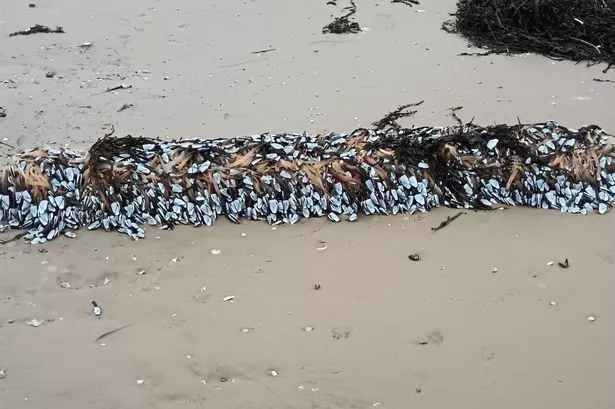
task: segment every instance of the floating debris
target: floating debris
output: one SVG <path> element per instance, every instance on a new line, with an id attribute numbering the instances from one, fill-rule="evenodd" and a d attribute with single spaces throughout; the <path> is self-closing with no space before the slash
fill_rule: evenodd
<path id="1" fill-rule="evenodd" d="M 615 83 L 615 80 L 606 79 L 594 78 L 593 77 L 593 81 L 598 82 L 611 83 Z"/>
<path id="2" fill-rule="evenodd" d="M 458 33 L 468 38 L 473 45 L 487 49 L 487 51 L 476 55 L 487 55 L 493 53 L 501 53 L 505 54 L 534 52 L 559 60 L 566 59 L 578 62 L 586 62 L 590 65 L 603 62 L 607 64 L 606 73 L 615 63 L 615 2 L 611 0 L 551 0 L 547 1 L 529 0 L 458 0 L 455 19 L 444 23 L 442 28 L 449 33 Z"/>
<path id="3" fill-rule="evenodd" d="M 557 302 L 555 301 L 550 301 L 549 305 L 550 304 L 552 306 L 557 306 Z"/>
<path id="4" fill-rule="evenodd" d="M 323 27 L 322 32 L 324 34 L 345 34 L 358 33 L 362 31 L 360 25 L 355 21 L 351 21 L 352 16 L 356 13 L 357 8 L 354 0 L 350 0 L 350 6 L 343 8 L 349 11 L 345 14 L 337 18 L 332 22 Z M 336 5 L 337 4 L 329 2 L 328 4 Z"/>
<path id="5" fill-rule="evenodd" d="M 277 377 L 278 376 L 278 372 L 276 370 L 272 369 L 268 371 L 268 374 L 273 377 Z"/>
<path id="6" fill-rule="evenodd" d="M 596 319 L 596 317 L 591 315 L 589 315 L 588 317 L 587 315 L 587 320 L 590 322 L 594 322 Z"/>
<path id="7" fill-rule="evenodd" d="M 240 219 L 265 220 L 272 225 L 283 223 L 295 224 L 302 219 L 327 216 L 333 222 L 357 220 L 359 214 L 378 215 L 425 212 L 439 206 L 466 209 L 491 210 L 502 206 L 526 206 L 579 214 L 606 213 L 615 201 L 615 149 L 608 141 L 608 135 L 595 124 L 574 130 L 549 122 L 533 124 L 480 126 L 471 124 L 447 127 L 426 127 L 374 129 L 358 129 L 350 134 L 334 133 L 316 136 L 304 134 L 265 134 L 225 139 L 198 139 L 166 141 L 141 137 L 105 137 L 96 142 L 84 156 L 67 148 L 37 149 L 23 153 L 0 172 L 0 221 L 14 229 L 27 230 L 20 235 L 33 244 L 40 244 L 83 227 L 92 230 L 118 231 L 134 239 L 145 238 L 144 225 L 170 229 L 177 225 L 211 226 L 221 215 L 238 224 Z M 456 219 L 459 214 L 448 219 L 438 229 Z"/>
<path id="8" fill-rule="evenodd" d="M 491 271 L 493 274 L 498 273 L 498 271 L 499 271 L 497 267 L 493 267 Z"/>
<path id="9" fill-rule="evenodd" d="M 54 30 L 47 26 L 37 24 L 33 26 L 26 30 L 14 32 L 8 35 L 9 37 L 21 35 L 29 35 L 41 33 L 66 33 L 61 26 L 57 26 Z"/>
<path id="10" fill-rule="evenodd" d="M 321 288 L 321 284 L 317 283 L 315 283 L 313 287 L 315 291 L 316 290 L 320 290 Z"/>
<path id="11" fill-rule="evenodd" d="M 233 302 L 235 300 L 235 296 L 231 296 L 233 295 L 225 297 L 224 296 L 223 301 L 228 302 Z"/>
<path id="12" fill-rule="evenodd" d="M 549 266 L 553 266 L 555 263 L 554 261 L 550 261 L 545 265 Z"/>
<path id="13" fill-rule="evenodd" d="M 211 252 L 212 255 L 216 256 L 221 254 L 223 252 L 219 249 L 212 249 Z"/>
<path id="14" fill-rule="evenodd" d="M 321 245 L 315 249 L 318 251 L 323 251 L 327 250 L 328 247 L 327 246 L 325 242 L 323 242 L 320 243 Z"/>
<path id="15" fill-rule="evenodd" d="M 569 259 L 568 261 L 567 257 L 563 263 L 562 262 L 558 262 L 559 267 L 563 268 L 564 269 L 570 268 L 569 267 Z"/>
<path id="16" fill-rule="evenodd" d="M 3 118 L 7 116 L 5 108 L 4 108 L 0 106 L 0 118 Z"/>
<path id="17" fill-rule="evenodd" d="M 6 370 L 5 369 L 1 369 L 0 372 L 0 380 L 2 380 L 6 378 L 7 376 Z"/>

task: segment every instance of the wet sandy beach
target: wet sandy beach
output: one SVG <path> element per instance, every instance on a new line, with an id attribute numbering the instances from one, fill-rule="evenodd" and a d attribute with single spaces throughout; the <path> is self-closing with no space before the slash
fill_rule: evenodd
<path id="1" fill-rule="evenodd" d="M 580 216 L 526 209 L 467 213 L 437 233 L 430 229 L 457 211 L 441 208 L 423 215 L 361 218 L 358 223 L 334 224 L 322 219 L 273 228 L 265 223 L 218 223 L 212 228 L 149 229 L 145 240 L 134 242 L 116 233 L 80 232 L 78 239 L 62 238 L 38 247 L 16 241 L 0 247 L 0 371 L 0 399 L 7 408 L 430 408 L 611 408 L 615 403 L 615 331 L 613 214 Z M 593 122 L 614 133 L 615 84 L 593 82 L 593 78 L 613 78 L 612 73 L 533 55 L 461 57 L 467 42 L 439 29 L 455 6 L 452 0 L 414 6 L 358 1 L 357 21 L 369 30 L 350 36 L 322 35 L 321 30 L 345 4 L 333 7 L 322 2 L 233 1 L 229 2 L 114 0 L 102 3 L 42 0 L 30 9 L 27 3 L 7 0 L 0 13 L 0 104 L 8 115 L 0 120 L 0 140 L 19 149 L 54 144 L 85 148 L 113 126 L 117 135 L 215 138 L 274 131 L 302 132 L 349 131 L 369 124 L 400 104 L 426 100 L 410 123 L 432 125 L 453 124 L 448 108 L 462 105 L 461 118 L 479 123 L 556 120 L 570 128 Z M 61 25 L 67 33 L 7 37 L 34 24 Z M 104 310 L 100 320 L 93 316 L 90 301 L 95 299 Z M 16 151 L 1 145 L 2 162 Z M 565 270 L 557 265 L 567 257 L 571 266 Z M 130 325 L 97 341 L 100 334 Z M 407 259 L 414 252 L 422 257 L 417 263 Z M 106 92 L 123 83 L 132 88 Z M 37 328 L 27 324 L 33 319 L 43 321 Z"/>

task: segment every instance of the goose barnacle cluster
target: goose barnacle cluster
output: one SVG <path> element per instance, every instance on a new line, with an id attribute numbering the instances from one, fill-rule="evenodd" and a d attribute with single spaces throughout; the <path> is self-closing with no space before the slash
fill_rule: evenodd
<path id="1" fill-rule="evenodd" d="M 265 220 L 270 224 L 295 223 L 304 218 L 325 216 L 335 222 L 357 220 L 360 215 L 424 212 L 441 205 L 457 208 L 486 209 L 501 205 L 534 207 L 572 213 L 606 212 L 615 200 L 615 153 L 606 133 L 596 126 L 586 126 L 574 131 L 550 121 L 531 125 L 497 125 L 485 127 L 469 124 L 451 127 L 421 127 L 380 130 L 359 129 L 349 134 L 333 133 L 315 136 L 303 134 L 265 134 L 226 139 L 199 139 L 168 141 L 146 138 L 102 138 L 83 155 L 69 149 L 38 149 L 24 153 L 2 171 L 0 182 L 0 229 L 27 229 L 26 239 L 34 243 L 41 243 L 62 235 L 73 237 L 79 228 L 115 230 L 136 239 L 144 237 L 146 225 L 168 227 L 178 224 L 212 225 L 220 215 L 238 223 L 240 219 Z"/>

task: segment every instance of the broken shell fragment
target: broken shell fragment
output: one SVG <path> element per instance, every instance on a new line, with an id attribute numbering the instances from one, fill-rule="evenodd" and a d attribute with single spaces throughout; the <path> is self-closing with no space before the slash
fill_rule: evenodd
<path id="1" fill-rule="evenodd" d="M 102 310 L 100 306 L 98 305 L 96 301 L 91 301 L 91 303 L 93 307 L 93 312 L 94 316 L 99 317 L 102 315 Z"/>
<path id="2" fill-rule="evenodd" d="M 38 327 L 42 325 L 44 321 L 39 320 L 35 319 L 33 319 L 31 320 L 26 322 L 26 325 L 37 328 Z"/>

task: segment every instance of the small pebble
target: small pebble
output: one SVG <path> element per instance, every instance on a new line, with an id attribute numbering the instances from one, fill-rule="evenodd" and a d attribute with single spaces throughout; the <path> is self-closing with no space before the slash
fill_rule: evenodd
<path id="1" fill-rule="evenodd" d="M 590 315 L 590 316 L 587 317 L 587 319 L 588 321 L 593 322 L 596 320 L 595 316 Z"/>

